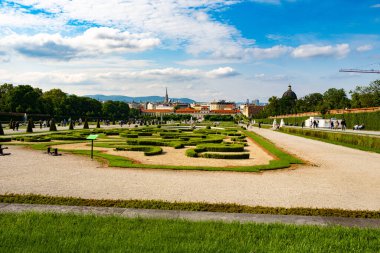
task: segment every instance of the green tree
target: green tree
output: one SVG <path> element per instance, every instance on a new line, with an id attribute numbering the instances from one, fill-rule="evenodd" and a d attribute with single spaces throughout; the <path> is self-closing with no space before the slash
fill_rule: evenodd
<path id="1" fill-rule="evenodd" d="M 329 88 L 323 95 L 323 105 L 328 109 L 342 109 L 350 107 L 350 101 L 347 97 L 346 93 L 343 89 Z"/>
<path id="2" fill-rule="evenodd" d="M 42 102 L 44 106 L 44 111 L 52 116 L 61 116 L 66 115 L 65 108 L 65 103 L 68 95 L 61 90 L 59 89 L 53 89 L 43 93 L 42 98 Z"/>
<path id="3" fill-rule="evenodd" d="M 15 87 L 10 90 L 9 95 L 7 102 L 7 106 L 10 110 L 9 111 L 15 112 L 38 113 L 44 112 L 41 104 L 42 89 L 34 88 L 29 85 L 20 85 Z"/>
<path id="4" fill-rule="evenodd" d="M 100 121 L 101 120 L 97 119 L 97 123 L 96 128 L 100 128 Z"/>
<path id="5" fill-rule="evenodd" d="M 10 104 L 9 99 L 10 101 L 10 93 L 13 88 L 14 88 L 12 84 L 8 84 L 6 83 L 0 86 L 0 111 L 11 111 Z"/>
<path id="6" fill-rule="evenodd" d="M 371 82 L 369 86 L 357 86 L 354 91 L 350 91 L 350 92 L 352 99 L 351 103 L 353 108 L 373 107 L 380 106 L 380 80 L 376 80 L 376 81 Z"/>

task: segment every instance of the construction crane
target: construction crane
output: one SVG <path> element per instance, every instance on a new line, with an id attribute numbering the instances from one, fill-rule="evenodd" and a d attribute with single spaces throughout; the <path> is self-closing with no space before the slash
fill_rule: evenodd
<path id="1" fill-rule="evenodd" d="M 363 73 L 375 73 L 380 74 L 380 70 L 376 70 L 372 69 L 370 70 L 354 69 L 340 69 L 339 72 L 348 72 Z"/>
<path id="2" fill-rule="evenodd" d="M 354 68 L 352 69 L 340 69 L 339 72 L 346 72 L 363 73 L 375 73 L 380 74 L 380 70 L 379 69 L 375 70 L 377 69 L 364 69 L 358 68 Z M 380 65 L 380 64 L 376 63 L 374 64 L 370 64 L 373 65 Z"/>

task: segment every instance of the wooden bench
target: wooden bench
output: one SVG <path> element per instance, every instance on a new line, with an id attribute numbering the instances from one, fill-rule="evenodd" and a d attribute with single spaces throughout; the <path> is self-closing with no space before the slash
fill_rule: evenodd
<path id="1" fill-rule="evenodd" d="M 2 151 L 9 148 L 7 147 L 2 147 L 2 145 L 0 145 L 0 156 L 10 155 L 12 153 L 5 153 Z"/>

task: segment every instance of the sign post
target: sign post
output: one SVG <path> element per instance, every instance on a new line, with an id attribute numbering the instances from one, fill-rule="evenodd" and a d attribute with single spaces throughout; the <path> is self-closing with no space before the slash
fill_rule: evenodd
<path id="1" fill-rule="evenodd" d="M 90 140 L 91 140 L 91 158 L 93 161 L 93 150 L 94 140 L 96 140 L 98 136 L 99 135 L 90 134 L 92 135 L 90 135 L 85 139 Z"/>

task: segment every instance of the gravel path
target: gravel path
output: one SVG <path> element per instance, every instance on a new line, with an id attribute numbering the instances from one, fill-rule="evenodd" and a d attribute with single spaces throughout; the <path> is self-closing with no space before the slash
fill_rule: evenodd
<path id="1" fill-rule="evenodd" d="M 215 203 L 225 202 L 252 205 L 291 207 L 309 207 L 380 210 L 380 155 L 302 138 L 264 129 L 256 130 L 265 137 L 272 140 L 287 151 L 307 160 L 314 165 L 304 165 L 291 169 L 253 173 L 186 171 L 157 170 L 145 169 L 124 169 L 106 168 L 84 157 L 69 155 L 58 157 L 49 156 L 39 151 L 34 151 L 19 147 L 10 146 L 11 156 L 0 157 L 0 193 L 32 193 L 89 198 L 126 199 L 158 199 L 172 201 L 203 201 Z"/>

